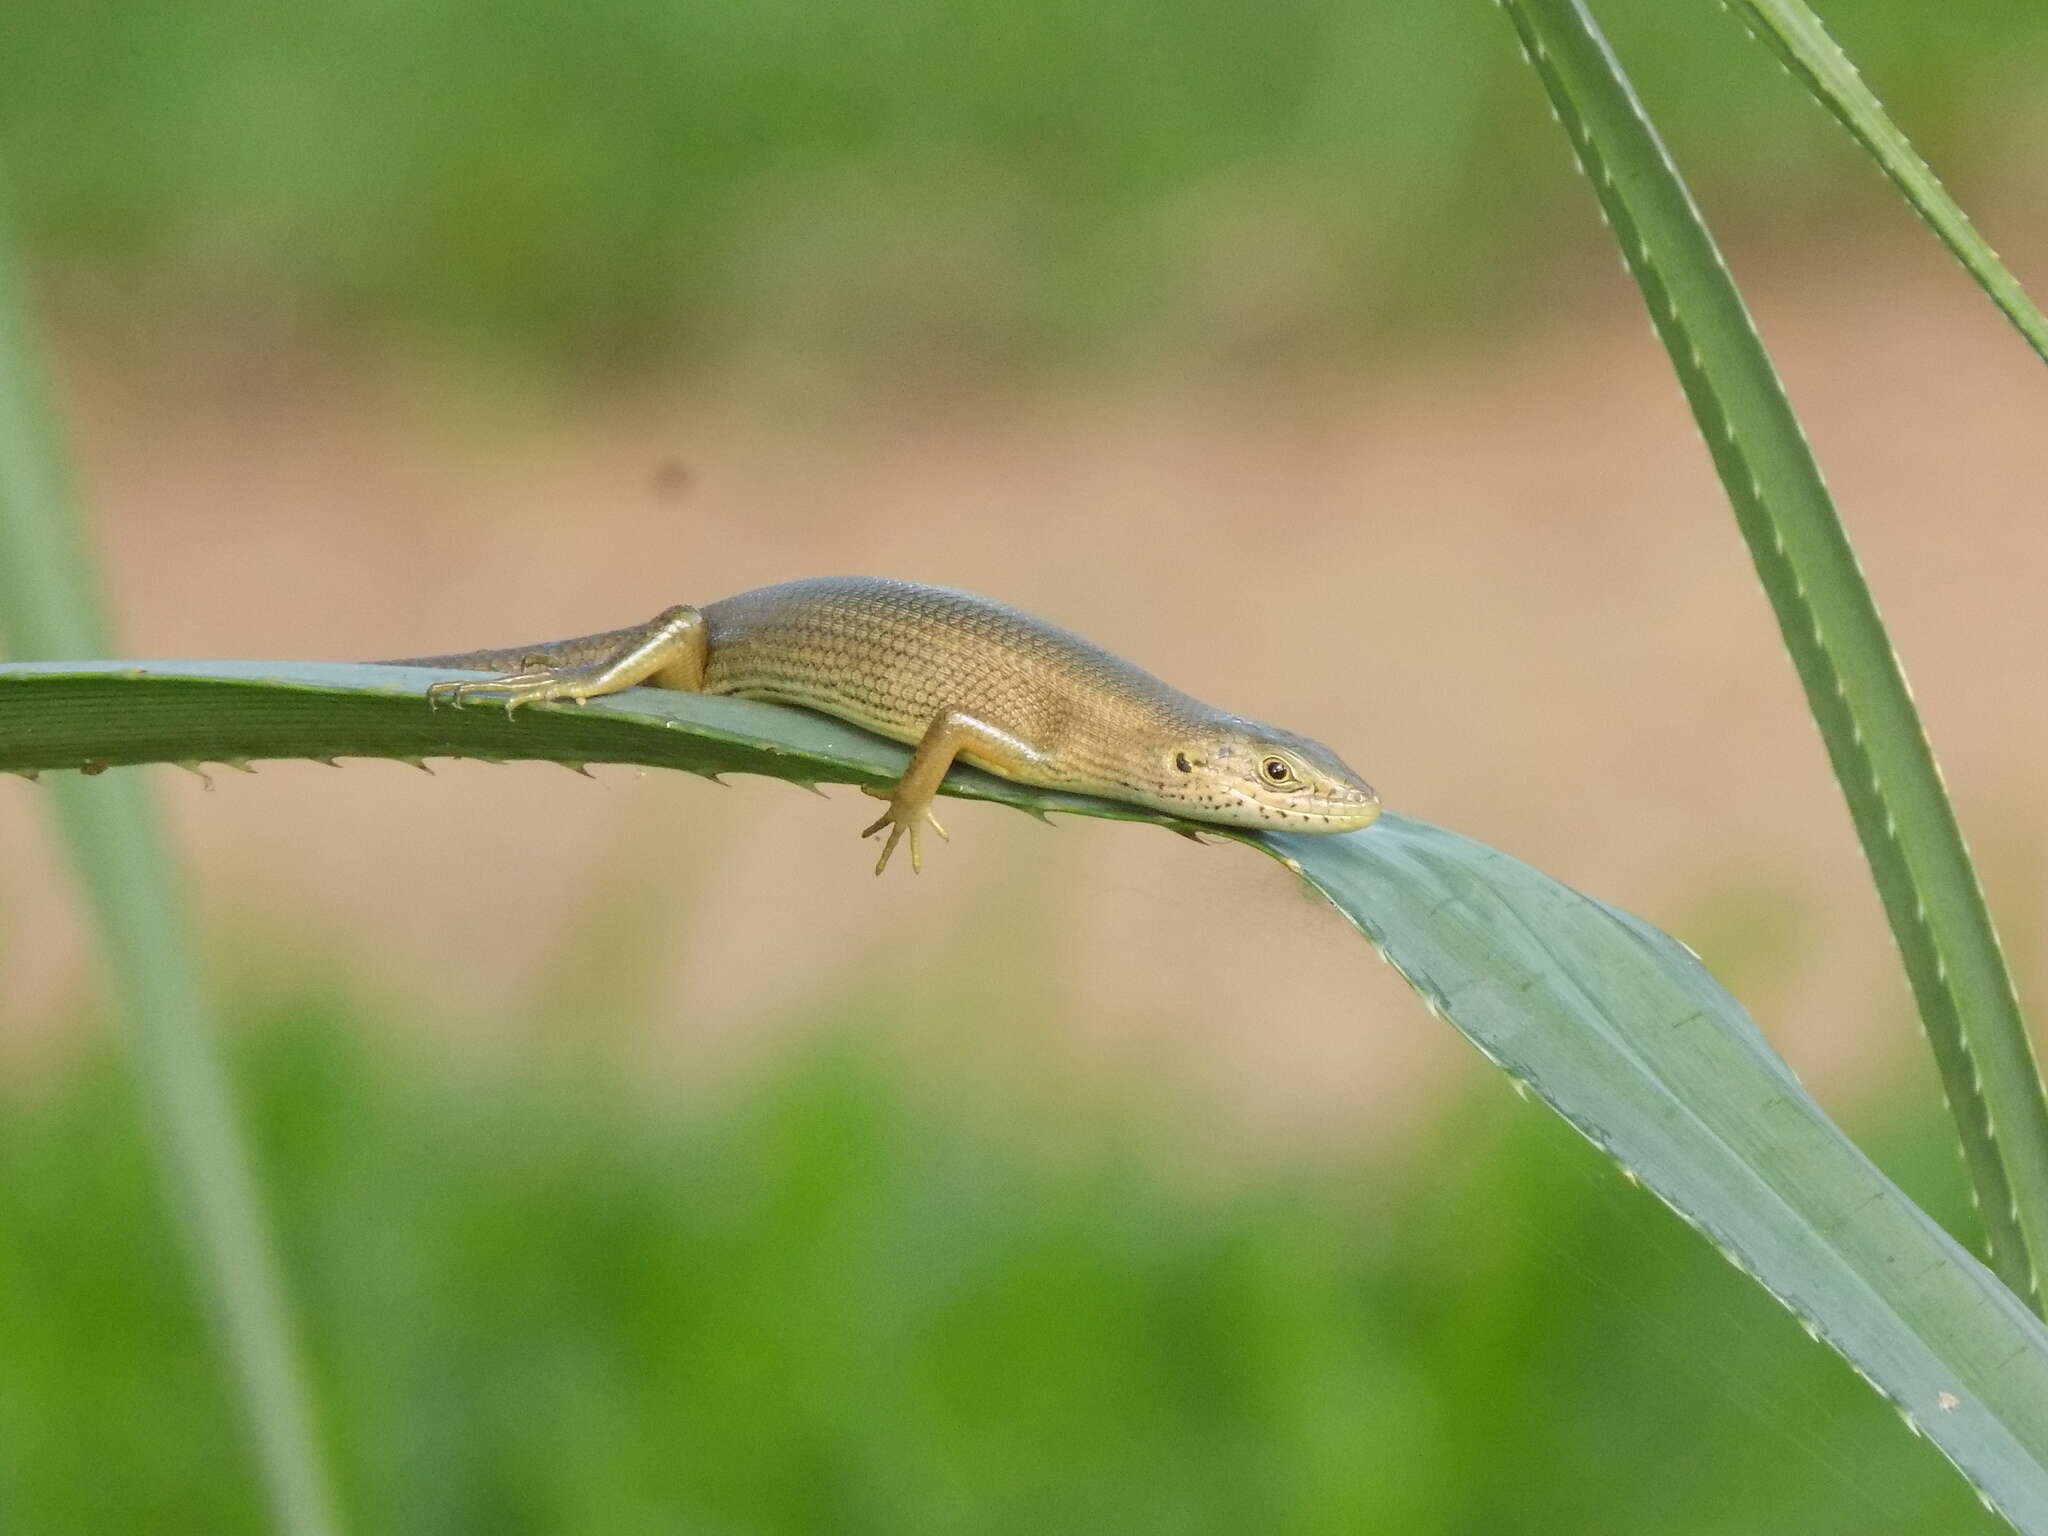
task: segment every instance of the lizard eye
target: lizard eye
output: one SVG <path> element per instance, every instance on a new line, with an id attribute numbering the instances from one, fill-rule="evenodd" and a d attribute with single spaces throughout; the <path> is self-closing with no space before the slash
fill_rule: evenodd
<path id="1" fill-rule="evenodd" d="M 1192 773 L 1192 764 L 1186 752 L 1180 752 L 1175 755 L 1174 763 L 1177 770 L 1183 773 Z"/>
<path id="2" fill-rule="evenodd" d="M 1294 775 L 1290 767 L 1284 759 L 1277 757 L 1267 757 L 1261 764 L 1261 770 L 1267 780 L 1275 785 L 1284 785 L 1294 781 Z"/>

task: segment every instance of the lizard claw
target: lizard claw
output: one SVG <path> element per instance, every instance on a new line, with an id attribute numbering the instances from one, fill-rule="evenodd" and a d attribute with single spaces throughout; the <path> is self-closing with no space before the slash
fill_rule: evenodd
<path id="1" fill-rule="evenodd" d="M 883 873 L 898 843 L 903 836 L 905 829 L 901 823 L 892 823 L 891 817 L 885 816 L 862 832 L 863 839 L 873 835 L 885 826 L 889 827 L 889 833 L 875 866 L 875 873 L 878 877 Z M 912 863 L 914 872 L 919 872 L 918 847 L 913 827 L 912 840 Z"/>

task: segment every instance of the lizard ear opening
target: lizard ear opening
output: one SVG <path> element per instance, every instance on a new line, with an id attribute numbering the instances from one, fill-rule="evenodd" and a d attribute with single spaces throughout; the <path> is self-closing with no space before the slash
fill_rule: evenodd
<path id="1" fill-rule="evenodd" d="M 1175 753 L 1174 766 L 1181 773 L 1192 773 L 1193 764 L 1185 751 Z"/>

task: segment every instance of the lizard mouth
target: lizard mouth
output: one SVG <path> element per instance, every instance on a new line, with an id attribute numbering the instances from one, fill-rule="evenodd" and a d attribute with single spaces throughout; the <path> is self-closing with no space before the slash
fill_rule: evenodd
<path id="1" fill-rule="evenodd" d="M 1244 824 L 1297 832 L 1336 833 L 1364 830 L 1379 818 L 1383 808 L 1376 793 L 1368 788 L 1346 789 L 1332 794 L 1281 801 L 1268 800 L 1246 790 L 1234 790 L 1235 806 L 1243 814 L 1231 818 Z"/>
<path id="2" fill-rule="evenodd" d="M 1303 813 L 1320 824 L 1317 829 L 1333 832 L 1345 832 L 1361 830 L 1369 826 L 1379 818 L 1382 810 L 1382 803 L 1374 792 L 1367 791 L 1357 797 L 1328 803 Z"/>
<path id="3" fill-rule="evenodd" d="M 1334 829 L 1345 831 L 1361 830 L 1373 824 L 1379 817 L 1384 807 L 1376 794 L 1368 794 L 1363 800 L 1341 812 L 1333 820 Z"/>

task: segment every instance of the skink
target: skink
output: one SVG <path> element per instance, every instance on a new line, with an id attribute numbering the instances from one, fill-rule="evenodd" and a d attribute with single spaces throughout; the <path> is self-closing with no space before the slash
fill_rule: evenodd
<path id="1" fill-rule="evenodd" d="M 1315 741 L 1212 708 L 1080 637 L 1006 604 L 951 589 L 881 578 L 827 577 L 786 582 L 697 607 L 675 606 L 640 626 L 540 644 L 400 660 L 389 665 L 500 673 L 491 679 L 440 680 L 428 688 L 429 703 L 485 699 L 505 705 L 591 699 L 639 684 L 768 700 L 824 712 L 915 748 L 908 767 L 887 798 L 888 810 L 861 835 L 889 832 L 875 867 L 879 875 L 907 832 L 913 870 L 921 869 L 920 830 L 927 822 L 944 838 L 931 805 L 955 758 L 1018 782 L 1139 804 L 1197 822 L 1328 834 L 1367 827 L 1381 811 L 1376 792 L 1329 749 Z"/>

